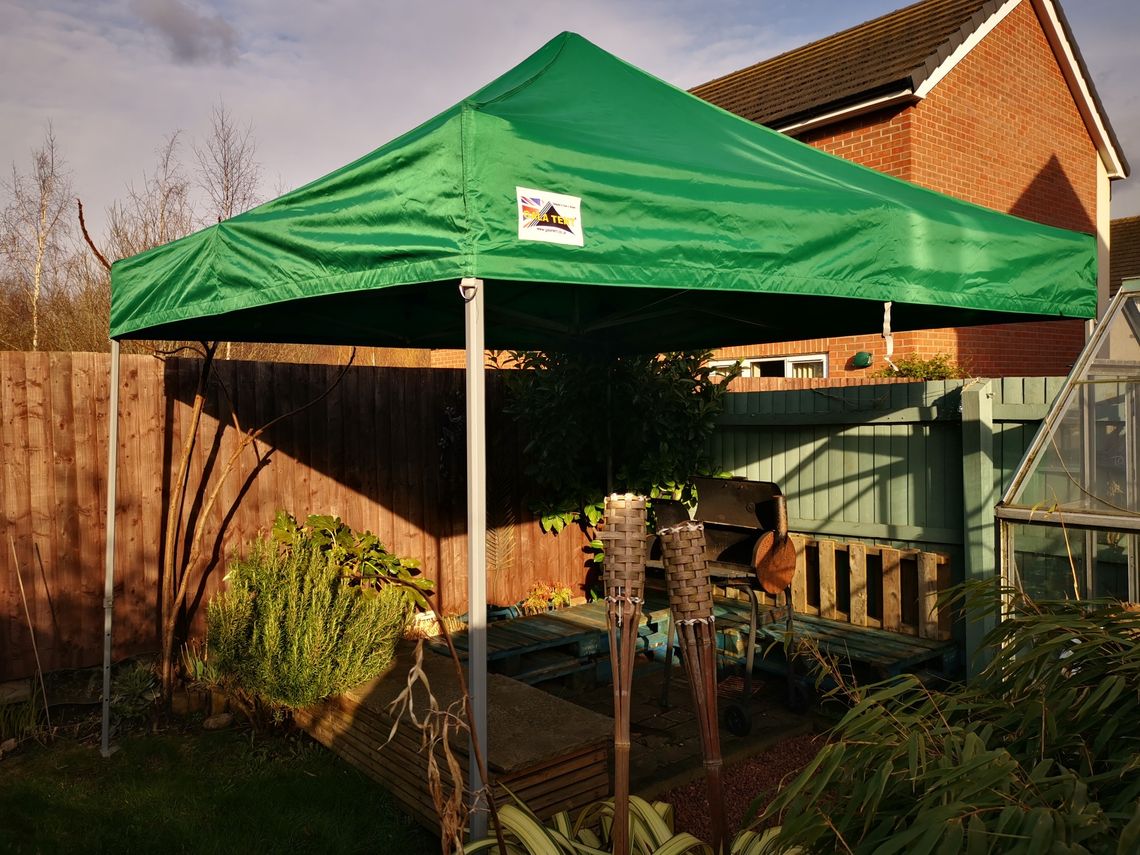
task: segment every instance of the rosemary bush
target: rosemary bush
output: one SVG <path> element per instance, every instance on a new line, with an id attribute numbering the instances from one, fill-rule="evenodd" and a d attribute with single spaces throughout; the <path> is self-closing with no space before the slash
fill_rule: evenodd
<path id="1" fill-rule="evenodd" d="M 299 537 L 288 546 L 261 539 L 254 543 L 247 558 L 234 560 L 227 575 L 228 588 L 210 601 L 207 611 L 207 639 L 209 662 L 228 689 L 272 710 L 303 708 L 378 675 L 392 660 L 394 648 L 410 618 L 411 602 L 401 585 L 367 586 L 345 572 L 313 538 Z"/>

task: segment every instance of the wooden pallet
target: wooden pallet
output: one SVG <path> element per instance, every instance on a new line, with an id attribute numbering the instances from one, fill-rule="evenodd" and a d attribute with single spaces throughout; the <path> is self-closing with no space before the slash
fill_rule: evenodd
<path id="1" fill-rule="evenodd" d="M 613 721 L 500 674 L 488 676 L 489 710 L 489 775 L 505 799 L 504 784 L 543 819 L 561 810 L 572 810 L 606 795 L 610 787 L 608 764 Z M 427 758 L 421 749 L 421 733 L 406 721 L 401 721 L 392 740 L 388 742 L 394 721 L 388 707 L 406 685 L 405 676 L 412 661 L 411 646 L 402 646 L 394 665 L 383 676 L 342 695 L 296 714 L 296 720 L 310 735 L 384 786 L 416 820 L 437 834 L 440 828 L 427 786 Z M 450 658 L 424 656 L 423 669 L 442 708 L 459 699 L 459 690 Z M 466 783 L 467 739 L 461 734 L 450 743 L 463 768 Z M 427 709 L 427 696 L 417 688 L 415 699 L 417 711 Z"/>
<path id="2" fill-rule="evenodd" d="M 942 641 L 951 639 L 951 618 L 948 610 L 935 608 L 938 594 L 949 587 L 951 580 L 950 556 L 941 553 L 863 543 L 811 538 L 801 534 L 791 533 L 797 554 L 797 565 L 792 585 L 793 607 L 797 615 L 815 616 L 842 623 Z M 708 563 L 715 584 L 755 583 L 749 567 L 714 560 Z M 772 596 L 756 590 L 757 599 L 761 606 L 782 606 L 782 595 Z M 653 560 L 646 565 L 651 568 L 663 570 L 661 562 Z"/>
<path id="3" fill-rule="evenodd" d="M 816 616 L 861 627 L 866 627 L 946 642 L 951 637 L 950 614 L 935 608 L 937 595 L 950 586 L 950 560 L 948 554 L 826 539 L 815 539 L 793 534 L 797 552 L 797 566 L 792 586 L 794 611 L 798 614 Z"/>
<path id="4" fill-rule="evenodd" d="M 814 615 L 795 613 L 793 620 L 793 638 L 817 644 L 822 652 L 848 661 L 864 663 L 884 678 L 924 667 L 935 667 L 947 674 L 953 673 L 957 657 L 957 645 L 952 642 L 929 639 L 868 627 L 861 627 Z M 739 600 L 718 599 L 715 610 L 718 646 L 724 660 L 743 664 L 749 623 L 748 604 Z M 784 669 L 782 644 L 786 630 L 786 614 L 782 608 L 762 605 L 757 636 L 757 665 L 779 671 Z M 764 651 L 770 647 L 775 655 L 764 660 Z"/>
<path id="5" fill-rule="evenodd" d="M 605 602 L 595 602 L 559 610 L 489 623 L 487 633 L 489 671 L 532 684 L 591 670 L 608 654 L 609 644 Z M 662 628 L 667 625 L 668 606 L 657 605 L 652 609 L 645 609 L 639 628 L 638 650 L 652 649 L 666 643 Z M 453 632 L 453 640 L 462 658 L 466 658 L 468 643 L 467 631 Z M 432 640 L 431 647 L 435 652 L 447 654 L 446 644 L 439 638 Z"/>

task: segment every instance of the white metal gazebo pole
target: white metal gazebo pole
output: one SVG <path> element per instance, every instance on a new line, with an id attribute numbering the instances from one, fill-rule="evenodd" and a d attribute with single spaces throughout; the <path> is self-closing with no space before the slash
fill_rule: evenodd
<path id="1" fill-rule="evenodd" d="M 485 384 L 484 379 L 484 283 L 478 279 L 464 278 L 460 284 L 460 292 L 465 302 L 467 474 L 468 600 L 468 687 L 472 700 L 472 723 L 479 750 L 477 755 L 473 744 L 469 753 L 469 787 L 473 796 L 470 835 L 472 840 L 486 838 L 488 829 L 488 817 L 485 798 L 482 794 L 484 783 L 476 756 L 488 759 L 487 688 L 486 492 Z"/>
<path id="2" fill-rule="evenodd" d="M 120 366 L 120 343 L 112 338 L 110 360 L 110 385 L 108 451 L 104 603 L 104 640 L 101 750 L 102 757 L 110 757 L 110 720 L 114 566 L 116 522 L 119 403 Z"/>

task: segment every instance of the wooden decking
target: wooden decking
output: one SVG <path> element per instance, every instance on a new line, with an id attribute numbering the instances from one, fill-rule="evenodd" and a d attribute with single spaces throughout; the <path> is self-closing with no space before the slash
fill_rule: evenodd
<path id="1" fill-rule="evenodd" d="M 595 670 L 609 650 L 605 603 L 599 601 L 556 611 L 489 623 L 487 636 L 489 670 L 531 684 L 559 677 Z M 663 598 L 655 598 L 646 604 L 639 629 L 638 650 L 661 648 L 666 642 L 665 630 L 668 626 L 668 607 Z M 466 658 L 468 639 L 466 631 L 452 635 L 457 648 Z M 442 639 L 435 639 L 431 645 L 436 652 L 447 653 Z"/>
<path id="2" fill-rule="evenodd" d="M 953 673 L 957 658 L 957 645 L 952 642 L 929 639 L 873 628 L 856 626 L 813 615 L 796 612 L 793 619 L 793 638 L 816 643 L 822 652 L 842 660 L 862 663 L 870 667 L 878 676 L 885 677 L 923 668 L 934 668 L 948 675 Z M 749 624 L 748 603 L 740 600 L 718 599 L 715 606 L 718 646 L 724 660 L 743 664 Z M 786 631 L 785 614 L 782 608 L 762 606 L 757 635 L 756 667 L 782 673 L 786 666 L 782 655 L 763 656 L 762 651 L 774 642 L 782 642 Z"/>
<path id="3" fill-rule="evenodd" d="M 526 684 L 583 672 L 608 680 L 608 640 L 604 603 L 592 603 L 554 612 L 491 623 L 488 629 L 489 663 L 489 762 L 491 778 L 525 800 L 541 818 L 582 806 L 608 794 L 612 720 Z M 438 832 L 438 822 L 426 786 L 426 758 L 421 749 L 420 732 L 402 720 L 393 739 L 388 741 L 394 719 L 388 707 L 405 686 L 412 659 L 412 646 L 404 645 L 387 675 L 296 715 L 297 722 L 315 738 L 386 787 L 419 822 Z M 794 635 L 815 641 L 825 653 L 866 664 L 883 676 L 925 667 L 952 669 L 957 650 L 954 643 L 860 626 L 797 612 L 794 617 Z M 717 597 L 714 608 L 722 664 L 743 664 L 750 617 L 748 601 Z M 760 606 L 756 668 L 784 671 L 781 641 L 785 628 L 783 610 L 766 603 Z M 648 589 L 640 630 L 640 649 L 662 651 L 667 641 L 669 615 L 663 590 Z M 422 665 L 441 708 L 460 698 L 450 657 L 426 654 Z M 451 744 L 467 774 L 467 738 L 459 735 Z M 466 654 L 466 632 L 453 633 L 456 646 Z M 427 708 L 426 695 L 419 689 L 414 700 L 420 713 Z M 438 640 L 430 646 L 446 651 Z"/>
<path id="4" fill-rule="evenodd" d="M 488 679 L 489 707 L 488 730 L 490 779 L 507 787 L 543 819 L 561 810 L 573 809 L 605 796 L 609 790 L 608 760 L 612 733 L 612 720 L 507 677 L 491 674 Z M 399 722 L 394 739 L 387 741 L 395 720 L 388 707 L 407 684 L 406 675 L 413 662 L 411 645 L 404 645 L 388 673 L 345 694 L 296 714 L 296 720 L 310 735 L 383 785 L 419 823 L 438 833 L 438 821 L 427 787 L 427 757 L 421 750 L 420 732 L 406 720 Z M 422 665 L 440 707 L 445 708 L 460 698 L 451 659 L 428 654 Z M 461 733 L 450 744 L 467 774 L 467 738 Z M 420 715 L 428 708 L 426 693 L 418 687 L 413 701 Z"/>
<path id="5" fill-rule="evenodd" d="M 608 680 L 608 640 L 604 603 L 596 602 L 557 611 L 491 623 L 488 627 L 489 670 L 532 684 L 579 673 L 593 673 Z M 950 674 L 956 663 L 957 647 L 952 641 L 858 625 L 796 610 L 793 626 L 794 637 L 814 641 L 823 652 L 841 659 L 861 662 L 882 678 L 911 670 L 932 667 Z M 717 597 L 714 607 L 722 663 L 744 664 L 750 605 L 745 600 Z M 779 652 L 764 658 L 763 651 L 774 641 L 782 641 L 785 629 L 783 608 L 764 601 L 760 602 L 755 667 L 780 672 L 786 667 Z M 663 650 L 668 638 L 669 614 L 665 592 L 651 587 L 647 590 L 639 642 L 640 650 Z M 468 635 L 463 631 L 452 635 L 457 647 L 465 654 Z M 431 645 L 439 652 L 447 652 L 442 640 Z"/>

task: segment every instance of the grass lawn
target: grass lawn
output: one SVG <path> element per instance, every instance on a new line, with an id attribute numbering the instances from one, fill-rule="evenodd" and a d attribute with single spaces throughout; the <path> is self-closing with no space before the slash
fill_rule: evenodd
<path id="1" fill-rule="evenodd" d="M 259 736 L 233 731 L 168 733 L 124 737 L 119 751 L 105 761 L 95 746 L 62 739 L 45 748 L 27 742 L 19 753 L 0 760 L 0 851 L 7 853 L 148 853 L 397 852 L 403 855 L 439 852 L 438 841 L 397 810 L 384 790 L 328 751 L 306 739 Z"/>

